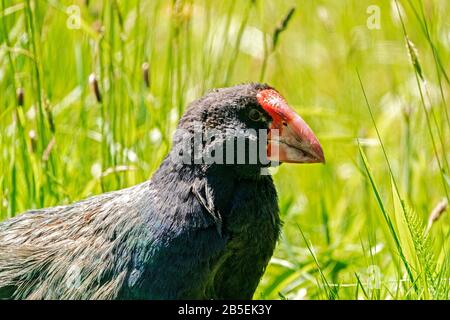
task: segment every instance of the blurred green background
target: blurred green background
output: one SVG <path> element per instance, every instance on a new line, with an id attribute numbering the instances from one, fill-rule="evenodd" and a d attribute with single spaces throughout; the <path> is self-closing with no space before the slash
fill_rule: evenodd
<path id="1" fill-rule="evenodd" d="M 278 89 L 310 125 L 321 141 L 327 158 L 326 165 L 283 165 L 274 174 L 284 226 L 276 252 L 254 298 L 272 299 L 448 299 L 450 286 L 449 238 L 450 220 L 446 208 L 450 186 L 449 168 L 450 124 L 448 105 L 450 82 L 450 2 L 444 0 L 362 1 L 279 1 L 123 0 L 87 1 L 28 0 L 22 1 L 0 0 L 0 219 L 11 217 L 29 209 L 69 203 L 95 194 L 136 184 L 150 177 L 170 147 L 171 137 L 179 117 L 188 103 L 212 88 L 247 82 L 266 82 Z"/>

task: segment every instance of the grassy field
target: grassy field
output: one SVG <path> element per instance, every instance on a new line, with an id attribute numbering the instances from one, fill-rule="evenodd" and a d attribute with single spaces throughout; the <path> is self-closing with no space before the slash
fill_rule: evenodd
<path id="1" fill-rule="evenodd" d="M 95 194 L 136 184 L 149 178 L 170 147 L 170 139 L 179 117 L 188 103 L 212 88 L 252 81 L 266 82 L 277 88 L 313 128 L 323 145 L 327 160 L 326 165 L 283 165 L 274 175 L 279 195 L 284 227 L 276 252 L 254 298 L 271 299 L 448 299 L 450 295 L 450 215 L 445 211 L 450 189 L 449 158 L 450 137 L 449 96 L 450 88 L 450 2 L 443 0 L 362 1 L 358 0 L 334 1 L 243 1 L 45 0 L 0 0 L 0 219 L 6 219 L 29 209 L 69 203 Z"/>

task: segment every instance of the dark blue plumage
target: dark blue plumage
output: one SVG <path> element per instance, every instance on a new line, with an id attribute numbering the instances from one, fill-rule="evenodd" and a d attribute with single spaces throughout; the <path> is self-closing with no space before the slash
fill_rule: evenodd
<path id="1" fill-rule="evenodd" d="M 169 154 L 150 180 L 134 187 L 100 195 L 66 206 L 30 211 L 0 224 L 0 298 L 31 299 L 251 299 L 274 249 L 280 228 L 276 191 L 270 176 L 260 174 L 261 164 L 224 165 L 220 164 L 184 164 L 174 162 Z M 241 128 L 268 129 L 270 118 L 255 98 L 258 92 L 269 87 L 257 83 L 212 91 L 192 104 L 180 121 L 171 152 L 178 152 L 175 147 L 181 142 L 181 129 L 193 134 L 194 124 L 200 122 L 205 130 L 212 128 L 221 130 Z M 253 107 L 266 117 L 261 121 L 250 121 L 247 114 Z"/>

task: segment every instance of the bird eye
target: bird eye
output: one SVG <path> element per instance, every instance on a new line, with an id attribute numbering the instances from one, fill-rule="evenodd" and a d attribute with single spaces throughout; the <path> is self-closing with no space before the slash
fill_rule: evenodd
<path id="1" fill-rule="evenodd" d="M 249 113 L 249 118 L 253 121 L 260 121 L 262 118 L 262 113 L 255 109 L 251 109 Z"/>

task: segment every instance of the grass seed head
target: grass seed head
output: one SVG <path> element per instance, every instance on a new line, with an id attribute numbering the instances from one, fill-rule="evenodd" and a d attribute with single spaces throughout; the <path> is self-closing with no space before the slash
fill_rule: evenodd
<path id="1" fill-rule="evenodd" d="M 21 107 L 24 105 L 24 91 L 22 87 L 18 87 L 16 91 L 17 105 Z"/>
<path id="2" fill-rule="evenodd" d="M 31 130 L 28 132 L 28 136 L 30 140 L 31 153 L 32 152 L 33 154 L 36 150 L 37 146 L 37 135 L 35 130 Z"/>
<path id="3" fill-rule="evenodd" d="M 448 200 L 445 198 L 439 202 L 431 212 L 429 216 L 427 228 L 427 232 L 428 232 L 433 224 L 438 220 L 439 220 L 446 210 L 447 210 L 448 206 Z"/>
<path id="4" fill-rule="evenodd" d="M 415 70 L 420 78 L 422 79 L 420 80 L 424 80 L 424 79 L 421 66 L 419 60 L 418 55 L 418 51 L 416 47 L 412 41 L 411 41 L 407 35 L 406 37 L 405 35 L 408 52 L 409 55 Z"/>
<path id="5" fill-rule="evenodd" d="M 142 65 L 143 78 L 146 86 L 148 88 L 150 88 L 150 83 L 151 85 L 150 78 L 150 64 L 148 62 L 144 62 Z"/>
<path id="6" fill-rule="evenodd" d="M 279 38 L 282 32 L 283 32 L 287 29 L 289 22 L 292 18 L 295 12 L 296 8 L 295 7 L 291 7 L 288 12 L 279 25 L 275 30 L 273 36 L 273 40 L 272 44 L 273 50 L 275 50 L 277 46 Z"/>
<path id="7" fill-rule="evenodd" d="M 91 73 L 89 77 L 89 83 L 94 94 L 97 100 L 97 102 L 101 103 L 102 102 L 102 98 L 100 90 L 98 81 L 96 75 L 93 73 Z"/>

